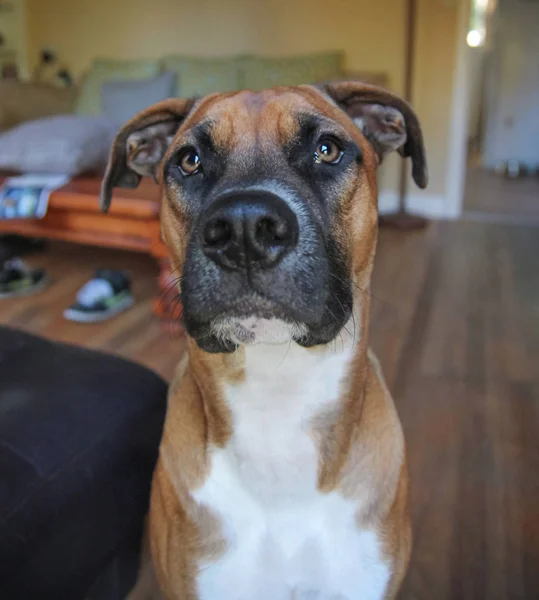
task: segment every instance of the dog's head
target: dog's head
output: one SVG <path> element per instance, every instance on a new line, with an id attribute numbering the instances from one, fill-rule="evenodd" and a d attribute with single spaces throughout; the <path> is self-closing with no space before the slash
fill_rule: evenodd
<path id="1" fill-rule="evenodd" d="M 102 205 L 107 210 L 114 186 L 133 187 L 146 175 L 155 177 L 162 184 L 162 234 L 180 278 L 186 330 L 203 349 L 212 352 L 230 352 L 240 343 L 296 341 L 306 347 L 331 341 L 349 320 L 357 288 L 368 284 L 376 242 L 377 226 L 377 199 L 376 168 L 387 153 L 395 150 L 412 159 L 413 178 L 420 187 L 426 187 L 427 171 L 421 131 L 416 115 L 404 101 L 379 87 L 349 82 L 316 87 L 278 88 L 257 93 L 247 91 L 209 96 L 198 100 L 170 99 L 149 108 L 128 122 L 116 136 L 102 190 Z"/>

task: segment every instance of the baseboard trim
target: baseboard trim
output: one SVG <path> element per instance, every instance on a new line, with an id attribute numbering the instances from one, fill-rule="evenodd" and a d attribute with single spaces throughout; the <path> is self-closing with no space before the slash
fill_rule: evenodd
<path id="1" fill-rule="evenodd" d="M 409 194 L 406 203 L 407 210 L 412 214 L 423 216 L 430 219 L 458 219 L 460 211 L 455 211 L 453 207 L 448 205 L 447 200 L 445 196 L 425 193 L 419 194 Z M 393 191 L 384 191 L 379 194 L 379 201 L 378 205 L 380 214 L 388 214 L 394 212 L 398 209 L 399 199 L 398 193 Z"/>

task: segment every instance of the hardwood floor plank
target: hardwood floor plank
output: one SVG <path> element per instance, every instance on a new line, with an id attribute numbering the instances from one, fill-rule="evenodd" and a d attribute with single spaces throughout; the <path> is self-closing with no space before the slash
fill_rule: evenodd
<path id="1" fill-rule="evenodd" d="M 487 214 L 511 215 L 539 219 L 539 178 L 532 175 L 520 178 L 513 179 L 500 176 L 486 169 L 470 166 L 467 171 L 464 202 L 464 210 L 477 211 Z"/>

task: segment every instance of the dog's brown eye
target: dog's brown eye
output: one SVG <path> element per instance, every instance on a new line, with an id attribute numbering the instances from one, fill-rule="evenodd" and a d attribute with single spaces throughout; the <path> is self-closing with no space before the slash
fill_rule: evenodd
<path id="1" fill-rule="evenodd" d="M 199 171 L 201 167 L 201 163 L 199 155 L 195 149 L 191 148 L 184 151 L 180 156 L 179 160 L 178 167 L 183 176 L 187 176 L 192 175 Z"/>
<path id="2" fill-rule="evenodd" d="M 338 164 L 343 156 L 343 152 L 336 142 L 330 139 L 323 139 L 318 144 L 314 156 L 315 162 L 319 163 Z"/>

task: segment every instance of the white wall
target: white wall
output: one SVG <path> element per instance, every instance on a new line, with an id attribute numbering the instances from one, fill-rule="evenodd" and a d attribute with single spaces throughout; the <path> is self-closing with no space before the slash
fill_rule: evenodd
<path id="1" fill-rule="evenodd" d="M 500 0 L 494 20 L 493 47 L 487 59 L 486 122 L 484 145 L 484 162 L 487 167 L 495 167 L 499 162 L 514 159 L 533 167 L 539 166 L 539 3 L 522 0 Z"/>

